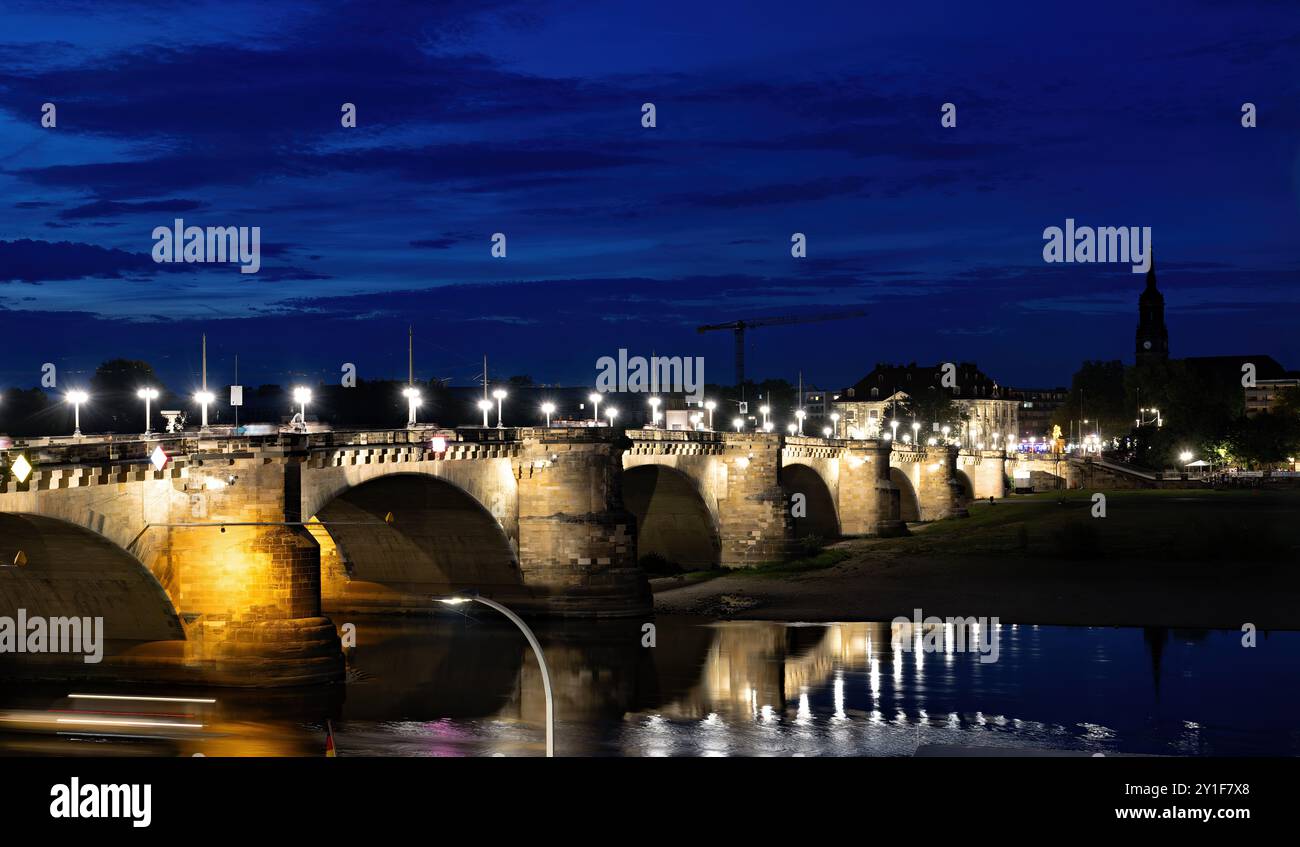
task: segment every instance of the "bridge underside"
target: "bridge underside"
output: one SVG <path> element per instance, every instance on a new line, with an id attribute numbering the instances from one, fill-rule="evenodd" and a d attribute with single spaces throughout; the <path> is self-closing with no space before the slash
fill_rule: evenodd
<path id="1" fill-rule="evenodd" d="M 638 557 L 651 571 L 679 569 L 685 571 L 715 568 L 720 564 L 721 547 L 716 526 L 706 504 L 689 478 L 674 469 L 662 466 L 644 465 L 624 470 L 622 488 L 624 504 L 636 519 Z M 657 557 L 661 560 L 646 561 L 647 557 Z"/>
<path id="2" fill-rule="evenodd" d="M 321 546 L 322 606 L 325 611 L 428 611 L 436 597 L 474 590 L 504 601 L 529 606 L 539 592 L 526 589 L 514 549 L 499 523 L 473 497 L 450 483 L 430 476 L 403 474 L 378 478 L 349 490 L 321 508 L 308 528 Z"/>
<path id="3" fill-rule="evenodd" d="M 791 531 L 795 539 L 816 538 L 829 541 L 837 538 L 841 535 L 840 523 L 834 498 L 822 477 L 813 468 L 800 464 L 785 464 L 780 471 L 780 484 L 786 496 L 786 501 L 791 503 Z M 795 495 L 803 496 L 802 508 L 794 509 Z"/>
<path id="4" fill-rule="evenodd" d="M 63 521 L 41 516 L 18 514 L 0 514 L 0 571 L 0 617 L 16 618 L 19 608 L 30 616 L 55 617 L 103 617 L 105 639 L 140 642 L 184 639 L 185 635 L 170 598 L 140 562 L 103 536 Z M 18 566 L 12 564 L 21 550 L 27 564 Z"/>

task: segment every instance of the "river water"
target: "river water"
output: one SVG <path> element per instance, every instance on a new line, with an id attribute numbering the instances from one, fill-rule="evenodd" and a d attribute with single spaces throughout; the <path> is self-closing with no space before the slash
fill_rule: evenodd
<path id="1" fill-rule="evenodd" d="M 997 655 L 961 649 L 959 629 L 941 627 L 923 642 L 924 630 L 885 623 L 793 624 L 658 617 L 651 647 L 641 621 L 547 626 L 538 630 L 555 685 L 557 754 L 614 756 L 903 755 L 971 747 L 1169 755 L 1295 755 L 1300 753 L 1300 722 L 1293 707 L 1300 684 L 1300 633 L 1260 633 L 1255 648 L 1243 647 L 1241 632 L 1005 625 L 981 634 L 996 639 Z M 349 652 L 347 684 L 308 691 L 237 691 L 8 683 L 0 692 L 0 754 L 324 755 L 328 724 L 340 756 L 542 755 L 544 700 L 538 665 L 519 632 L 484 608 L 423 618 L 351 619 L 358 642 Z M 212 699 L 203 703 L 85 698 L 84 694 Z M 982 643 L 968 630 L 967 648 Z"/>

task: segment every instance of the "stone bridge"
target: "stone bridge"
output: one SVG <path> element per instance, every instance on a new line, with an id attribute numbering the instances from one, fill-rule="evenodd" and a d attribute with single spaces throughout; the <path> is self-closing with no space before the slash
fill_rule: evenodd
<path id="1" fill-rule="evenodd" d="M 26 565 L 0 567 L 0 616 L 25 607 L 30 614 L 103 616 L 108 637 L 127 643 L 183 641 L 176 663 L 213 681 L 290 685 L 336 678 L 343 669 L 332 614 L 428 610 L 434 596 L 473 589 L 536 615 L 623 617 L 648 614 L 652 603 L 639 557 L 655 554 L 683 566 L 749 566 L 783 557 L 800 536 L 867 535 L 902 531 L 903 522 L 962 515 L 966 496 L 1002 495 L 1000 461 L 992 455 L 967 457 L 943 447 L 889 448 L 888 442 L 831 440 L 760 433 L 676 432 L 601 427 L 293 433 L 259 436 L 139 440 L 67 439 L 32 442 L 6 451 L 8 467 L 21 455 L 34 466 L 27 480 L 0 480 L 0 566 L 25 557 Z M 157 447 L 170 456 L 162 470 L 148 462 Z"/>

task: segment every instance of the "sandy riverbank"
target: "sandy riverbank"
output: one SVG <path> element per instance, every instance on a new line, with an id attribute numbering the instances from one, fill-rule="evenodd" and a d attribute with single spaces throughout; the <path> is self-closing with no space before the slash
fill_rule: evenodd
<path id="1" fill-rule="evenodd" d="M 924 615 L 997 617 L 1004 623 L 1116 626 L 1154 626 L 1239 629 L 1247 621 L 1262 630 L 1300 630 L 1300 581 L 1290 565 L 1246 565 L 1230 568 L 1190 563 L 989 558 L 875 551 L 871 540 L 841 542 L 853 556 L 835 567 L 778 577 L 735 571 L 706 581 L 677 587 L 659 587 L 654 598 L 657 612 L 703 614 L 721 617 L 794 621 L 884 621 L 922 609 Z"/>

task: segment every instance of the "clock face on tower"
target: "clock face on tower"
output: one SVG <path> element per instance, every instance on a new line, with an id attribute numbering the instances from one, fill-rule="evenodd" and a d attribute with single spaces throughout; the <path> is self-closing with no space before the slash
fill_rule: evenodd
<path id="1" fill-rule="evenodd" d="M 1152 342 L 1148 340 L 1148 341 L 1143 342 L 1143 348 L 1149 350 L 1152 346 Z"/>

